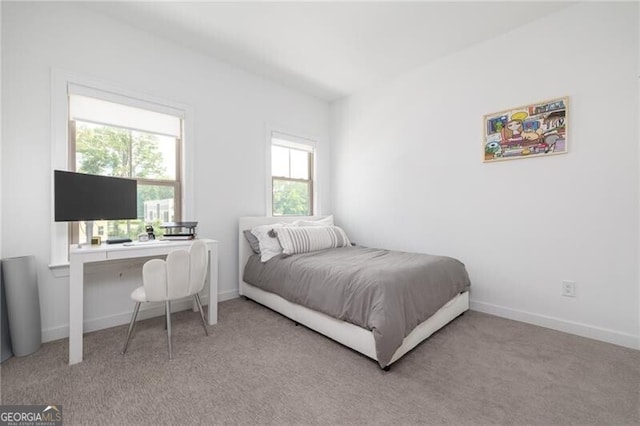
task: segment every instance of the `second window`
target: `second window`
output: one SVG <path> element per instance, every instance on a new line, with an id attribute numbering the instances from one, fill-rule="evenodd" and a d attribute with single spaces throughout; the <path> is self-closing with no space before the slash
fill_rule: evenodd
<path id="1" fill-rule="evenodd" d="M 309 216 L 314 214 L 314 149 L 312 143 L 302 143 L 296 138 L 292 138 L 282 135 L 273 134 L 271 144 L 272 216 Z"/>

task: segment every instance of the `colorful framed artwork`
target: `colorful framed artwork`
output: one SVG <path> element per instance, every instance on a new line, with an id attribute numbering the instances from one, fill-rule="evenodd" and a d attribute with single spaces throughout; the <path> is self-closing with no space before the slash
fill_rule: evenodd
<path id="1" fill-rule="evenodd" d="M 484 122 L 483 155 L 484 162 L 492 162 L 506 160 L 548 156 L 549 155 L 567 153 L 568 145 L 567 129 L 568 125 L 568 97 L 562 97 L 485 115 Z"/>

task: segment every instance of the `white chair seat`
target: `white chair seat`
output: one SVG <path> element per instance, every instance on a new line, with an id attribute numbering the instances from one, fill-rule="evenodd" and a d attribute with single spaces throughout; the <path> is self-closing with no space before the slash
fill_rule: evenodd
<path id="1" fill-rule="evenodd" d="M 147 302 L 146 294 L 144 286 L 140 286 L 133 291 L 130 296 L 133 301 L 142 303 Z"/>

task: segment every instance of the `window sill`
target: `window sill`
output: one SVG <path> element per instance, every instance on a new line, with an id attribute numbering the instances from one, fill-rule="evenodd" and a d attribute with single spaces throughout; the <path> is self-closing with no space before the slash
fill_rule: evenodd
<path id="1" fill-rule="evenodd" d="M 49 267 L 52 273 L 55 278 L 68 277 L 69 275 L 69 263 L 67 262 L 68 263 L 54 264 L 50 264 Z"/>

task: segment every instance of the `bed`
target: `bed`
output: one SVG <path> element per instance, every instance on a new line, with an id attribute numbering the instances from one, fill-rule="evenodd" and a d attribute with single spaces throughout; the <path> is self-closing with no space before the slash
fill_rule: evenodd
<path id="1" fill-rule="evenodd" d="M 450 290 L 451 295 L 445 298 L 428 318 L 410 326 L 410 330 L 394 332 L 392 351 L 381 349 L 381 339 L 379 330 L 351 320 L 345 321 L 303 305 L 304 302 L 294 303 L 295 298 L 286 294 L 280 295 L 264 289 L 269 287 L 262 283 L 255 285 L 245 281 L 245 268 L 249 262 L 248 272 L 253 268 L 264 268 L 268 273 L 276 262 L 286 263 L 298 261 L 297 255 L 278 257 L 261 266 L 244 234 L 244 230 L 249 230 L 262 225 L 271 225 L 279 223 L 290 223 L 301 220 L 320 220 L 324 217 L 240 217 L 239 222 L 238 242 L 239 246 L 239 294 L 267 307 L 368 357 L 378 362 L 381 368 L 388 370 L 392 364 L 432 334 L 469 309 L 468 277 L 463 265 L 452 258 L 453 263 L 458 262 L 461 266 L 463 272 L 457 271 L 458 281 L 466 279 L 466 285 L 458 283 L 455 290 Z M 344 247 L 344 249 L 331 249 L 352 252 L 358 256 L 375 256 L 374 249 Z M 321 254 L 330 259 L 333 254 L 329 249 Z M 247 277 L 248 281 L 254 281 L 255 273 L 249 273 Z M 336 274 L 326 282 L 337 280 Z M 291 267 L 288 263 L 283 269 Z M 438 259 L 450 259 L 439 256 Z M 277 277 L 283 275 L 271 274 Z"/>

